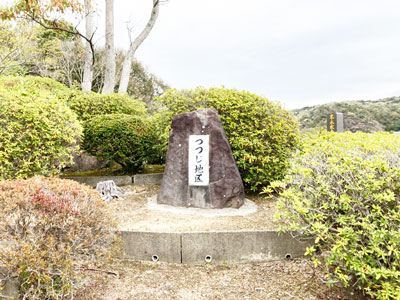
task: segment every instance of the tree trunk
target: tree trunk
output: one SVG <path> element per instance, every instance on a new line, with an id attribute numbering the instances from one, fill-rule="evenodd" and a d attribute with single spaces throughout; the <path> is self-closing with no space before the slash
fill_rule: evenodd
<path id="1" fill-rule="evenodd" d="M 114 92 L 115 80 L 115 61 L 114 38 L 114 0 L 105 0 L 106 4 L 106 21 L 105 26 L 106 30 L 106 34 L 105 51 L 106 51 L 105 58 L 105 73 L 104 84 L 102 94 L 109 94 Z"/>
<path id="2" fill-rule="evenodd" d="M 85 60 L 83 76 L 82 87 L 82 91 L 91 91 L 93 74 L 92 69 L 93 62 L 92 55 L 92 51 L 90 43 L 86 41 L 85 52 Z M 86 37 L 91 40 L 93 36 L 93 28 L 94 20 L 92 4 L 91 5 L 90 0 L 84 0 L 85 11 L 86 17 L 85 16 Z"/>
<path id="3" fill-rule="evenodd" d="M 119 93 L 123 93 L 127 92 L 128 85 L 130 77 L 131 66 L 133 58 L 135 53 L 138 48 L 147 37 L 151 31 L 157 19 L 159 12 L 159 8 L 160 0 L 153 0 L 153 7 L 150 18 L 148 22 L 145 27 L 135 40 L 131 43 L 128 51 L 124 60 L 121 75 L 120 83 L 118 91 Z"/>

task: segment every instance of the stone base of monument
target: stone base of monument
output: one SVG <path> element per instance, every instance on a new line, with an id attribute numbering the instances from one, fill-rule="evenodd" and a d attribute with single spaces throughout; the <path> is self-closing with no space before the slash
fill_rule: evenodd
<path id="1" fill-rule="evenodd" d="M 266 201 L 257 204 L 247 199 L 240 209 L 229 208 L 219 209 L 187 208 L 156 204 L 155 194 L 142 200 L 136 199 L 110 202 L 114 205 L 113 213 L 117 220 L 125 259 L 149 261 L 158 261 L 174 263 L 212 263 L 217 264 L 258 262 L 283 259 L 288 259 L 304 255 L 308 242 L 301 242 L 294 238 L 291 233 L 278 233 L 279 224 L 273 218 L 275 211 L 274 203 Z"/>

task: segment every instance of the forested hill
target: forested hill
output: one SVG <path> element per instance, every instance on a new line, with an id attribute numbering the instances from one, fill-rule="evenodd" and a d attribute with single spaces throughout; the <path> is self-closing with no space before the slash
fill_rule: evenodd
<path id="1" fill-rule="evenodd" d="M 344 125 L 345 129 L 353 132 L 358 131 L 370 132 L 381 131 L 400 131 L 400 97 L 394 97 L 390 98 L 386 98 L 374 101 L 357 101 L 337 102 L 297 109 L 292 111 L 295 116 L 299 120 L 302 131 L 310 131 L 321 127 L 326 128 L 326 118 L 329 113 L 336 112 L 340 112 L 344 114 Z"/>

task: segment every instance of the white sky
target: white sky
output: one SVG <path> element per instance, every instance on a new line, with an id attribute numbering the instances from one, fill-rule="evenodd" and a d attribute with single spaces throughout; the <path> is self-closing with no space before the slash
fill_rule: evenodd
<path id="1" fill-rule="evenodd" d="M 159 18 L 148 38 L 137 51 L 136 56 L 149 70 L 175 88 L 194 88 L 198 86 L 235 88 L 256 93 L 280 102 L 289 109 L 333 101 L 352 100 L 368 100 L 400 95 L 400 0 L 197 0 L 170 0 L 160 7 Z M 131 20 L 139 32 L 150 15 L 152 0 L 115 0 L 116 41 L 118 46 L 127 49 L 128 43 L 125 21 Z M 99 17 L 98 34 L 104 35 L 104 19 Z M 100 11 L 104 6 L 104 0 L 97 0 Z"/>

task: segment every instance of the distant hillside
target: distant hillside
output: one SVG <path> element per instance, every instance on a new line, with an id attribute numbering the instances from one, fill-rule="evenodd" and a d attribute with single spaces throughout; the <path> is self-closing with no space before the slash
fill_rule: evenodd
<path id="1" fill-rule="evenodd" d="M 292 111 L 295 116 L 299 120 L 302 131 L 310 131 L 321 127 L 326 128 L 326 119 L 328 114 L 334 112 L 342 112 L 344 115 L 344 125 L 345 129 L 353 132 L 358 131 L 370 132 L 383 131 L 400 131 L 400 97 L 394 97 L 371 101 L 359 101 L 337 102 L 298 109 Z"/>

